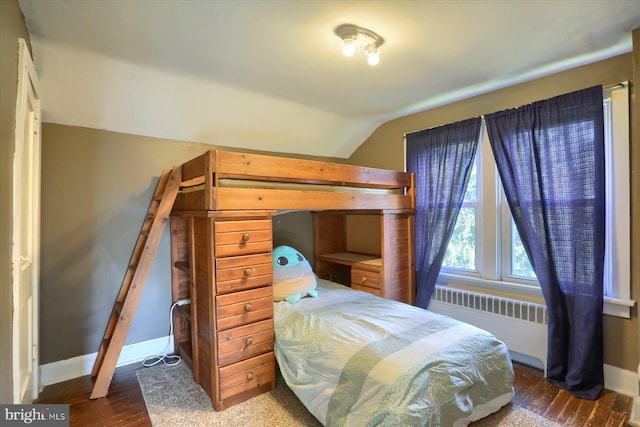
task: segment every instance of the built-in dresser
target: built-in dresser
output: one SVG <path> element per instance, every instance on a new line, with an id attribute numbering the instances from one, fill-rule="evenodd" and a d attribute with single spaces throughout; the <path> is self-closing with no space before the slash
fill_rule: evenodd
<path id="1" fill-rule="evenodd" d="M 314 213 L 314 244 L 315 272 L 319 277 L 350 286 L 355 289 L 365 291 L 381 297 L 411 304 L 415 302 L 414 287 L 414 267 L 412 247 L 413 237 L 413 212 L 393 210 L 373 210 L 351 211 L 322 211 Z M 363 228 L 357 232 L 361 236 L 370 235 L 369 243 L 360 249 L 353 250 L 349 242 L 348 217 L 366 217 L 370 219 L 360 226 L 355 220 L 351 227 Z"/>
<path id="2" fill-rule="evenodd" d="M 193 211 L 189 212 L 174 212 L 171 217 L 172 297 L 177 304 L 173 317 L 175 350 L 192 369 L 194 379 L 207 392 L 215 409 L 219 411 L 275 388 L 275 373 L 272 287 L 272 211 L 223 212 L 213 211 Z"/>

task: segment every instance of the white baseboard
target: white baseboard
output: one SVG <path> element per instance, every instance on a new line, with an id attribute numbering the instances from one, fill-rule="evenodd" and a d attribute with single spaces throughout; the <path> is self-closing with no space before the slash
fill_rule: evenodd
<path id="1" fill-rule="evenodd" d="M 640 426 L 640 397 L 636 397 L 633 404 L 629 422 L 630 422 L 631 425 L 636 426 Z"/>
<path id="2" fill-rule="evenodd" d="M 630 424 L 634 426 L 640 426 L 640 393 L 639 391 L 639 395 L 635 396 L 630 417 Z M 639 379 L 639 383 L 640 381 L 640 364 L 638 364 L 638 367 L 637 371 Z"/>
<path id="3" fill-rule="evenodd" d="M 40 380 L 41 386 L 49 385 L 90 374 L 97 356 L 97 352 L 51 363 L 40 366 Z M 150 356 L 162 354 L 169 350 L 171 352 L 173 348 L 173 337 L 166 336 L 159 338 L 124 346 L 118 359 L 117 366 L 122 366 L 141 361 Z"/>
<path id="4" fill-rule="evenodd" d="M 637 373 L 610 365 L 604 364 L 604 370 L 605 388 L 618 393 L 638 398 L 639 394 L 639 378 Z"/>

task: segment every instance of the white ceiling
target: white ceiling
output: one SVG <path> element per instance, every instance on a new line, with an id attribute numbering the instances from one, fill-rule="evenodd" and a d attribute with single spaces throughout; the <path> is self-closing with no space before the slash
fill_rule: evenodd
<path id="1" fill-rule="evenodd" d="M 631 30 L 640 26 L 640 0 L 517 1 L 309 1 L 104 0 L 19 0 L 30 34 L 36 66 L 41 81 L 44 118 L 46 122 L 242 148 L 347 158 L 379 125 L 391 119 L 562 70 L 631 51 Z M 334 28 L 347 22 L 373 30 L 384 38 L 378 67 L 369 66 L 364 57 L 344 58 Z"/>

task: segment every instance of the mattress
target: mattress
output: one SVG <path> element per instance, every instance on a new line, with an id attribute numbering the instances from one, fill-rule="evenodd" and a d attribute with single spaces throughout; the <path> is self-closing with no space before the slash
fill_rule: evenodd
<path id="1" fill-rule="evenodd" d="M 284 380 L 309 411 L 325 426 L 463 426 L 496 411 L 513 398 L 513 370 L 505 344 L 486 331 L 450 318 L 402 303 L 384 299 L 324 280 L 318 280 L 318 298 L 304 298 L 296 304 L 281 302 L 274 303 L 275 353 Z"/>
<path id="2" fill-rule="evenodd" d="M 219 187 L 226 187 L 244 189 L 264 189 L 287 190 L 312 191 L 337 192 L 347 192 L 371 194 L 403 194 L 402 189 L 392 188 L 382 188 L 360 187 L 344 185 L 315 184 L 305 183 L 242 179 L 241 179 L 224 178 L 218 180 Z M 203 190 L 206 186 L 203 184 L 180 188 L 180 192 L 186 193 Z"/>

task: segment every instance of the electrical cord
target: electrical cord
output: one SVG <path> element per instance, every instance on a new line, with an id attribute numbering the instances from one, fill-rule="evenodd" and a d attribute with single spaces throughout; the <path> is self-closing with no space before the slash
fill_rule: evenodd
<path id="1" fill-rule="evenodd" d="M 149 367 L 154 366 L 162 362 L 163 363 L 168 366 L 178 365 L 182 360 L 180 356 L 175 354 L 169 354 L 170 347 L 173 334 L 173 309 L 178 305 L 182 305 L 176 302 L 171 306 L 169 319 L 170 327 L 170 334 L 169 334 L 167 346 L 164 351 L 163 354 L 159 355 L 149 356 L 143 360 L 143 367 Z"/>

